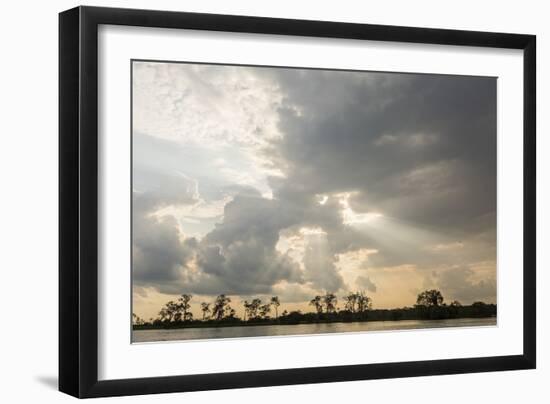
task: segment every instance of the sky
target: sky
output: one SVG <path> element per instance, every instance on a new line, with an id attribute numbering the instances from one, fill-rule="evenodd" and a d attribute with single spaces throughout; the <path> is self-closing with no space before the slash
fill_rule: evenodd
<path id="1" fill-rule="evenodd" d="M 457 299 L 465 305 L 479 300 L 496 303 L 496 78 L 483 77 L 214 65 L 134 61 L 132 90 L 133 126 L 133 224 L 132 257 L 134 313 L 145 319 L 155 317 L 163 304 L 183 293 L 193 294 L 192 311 L 200 318 L 199 304 L 223 293 L 230 296 L 238 316 L 242 316 L 242 301 L 257 297 L 265 300 L 276 294 L 281 300 L 281 310 L 313 311 L 307 302 L 316 295 L 333 292 L 340 298 L 338 305 L 343 308 L 343 296 L 352 291 L 363 291 L 372 298 L 375 309 L 412 306 L 421 290 L 439 288 L 448 303 Z"/>

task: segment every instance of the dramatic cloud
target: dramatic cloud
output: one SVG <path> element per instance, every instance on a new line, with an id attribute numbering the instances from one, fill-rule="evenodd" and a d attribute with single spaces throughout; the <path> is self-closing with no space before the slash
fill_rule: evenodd
<path id="1" fill-rule="evenodd" d="M 163 207 L 174 204 L 192 204 L 196 195 L 196 187 L 194 183 L 183 175 L 164 175 L 157 173 L 142 173 L 142 180 L 148 177 L 154 185 L 149 189 L 139 192 L 134 190 L 133 197 L 133 219 L 132 223 L 133 243 L 132 256 L 133 272 L 133 279 L 138 284 L 146 284 L 164 285 L 165 288 L 174 289 L 179 282 L 182 268 L 192 256 L 192 252 L 195 246 L 196 240 L 192 239 L 181 241 L 179 227 L 176 220 L 173 216 L 160 216 L 154 215 L 155 211 Z"/>
<path id="2" fill-rule="evenodd" d="M 428 284 L 439 287 L 447 299 L 496 301 L 496 78 L 453 76 L 352 72 L 156 63 L 134 63 L 134 160 L 133 269 L 136 286 L 171 294 L 189 292 L 207 296 L 223 293 L 241 296 L 277 294 L 305 306 L 311 294 L 362 289 L 373 295 L 374 303 L 385 307 L 412 304 L 415 293 Z"/>
<path id="3" fill-rule="evenodd" d="M 225 208 L 223 222 L 205 236 L 201 243 L 202 250 L 198 257 L 198 265 L 205 273 L 223 281 L 227 293 L 238 294 L 265 293 L 270 292 L 273 285 L 283 280 L 291 282 L 302 282 L 302 276 L 297 263 L 288 255 L 279 253 L 276 249 L 280 230 L 294 222 L 281 207 L 277 201 L 264 198 L 259 194 L 237 194 Z M 209 291 L 213 294 L 220 293 L 220 289 Z"/>
<path id="4" fill-rule="evenodd" d="M 306 247 L 303 262 L 305 269 L 304 273 L 307 280 L 312 283 L 313 287 L 316 289 L 330 291 L 338 291 L 344 286 L 344 282 L 335 265 L 336 257 L 330 251 L 328 247 L 325 235 L 317 235 L 315 238 L 311 237 Z"/>
<path id="5" fill-rule="evenodd" d="M 369 277 L 363 276 L 359 276 L 356 280 L 356 285 L 357 285 L 361 288 L 363 288 L 370 292 L 376 292 L 377 289 L 375 284 L 373 283 Z"/>
<path id="6" fill-rule="evenodd" d="M 496 280 L 492 278 L 475 279 L 476 275 L 474 271 L 468 267 L 455 267 L 441 273 L 436 280 L 436 284 L 440 289 L 444 290 L 449 301 L 456 300 L 463 302 L 471 303 L 475 301 L 492 301 L 496 295 Z"/>
<path id="7" fill-rule="evenodd" d="M 354 191 L 349 201 L 351 208 L 358 212 L 382 212 L 386 215 L 446 232 L 467 233 L 471 221 L 495 212 L 496 205 L 496 80 L 474 77 L 302 71 L 298 74 L 292 70 L 272 70 L 287 95 L 280 109 L 280 127 L 285 136 L 272 142 L 271 152 L 284 170 L 286 181 L 280 183 L 275 192 L 282 197 L 299 186 L 301 192 L 311 194 L 328 194 L 345 191 Z"/>

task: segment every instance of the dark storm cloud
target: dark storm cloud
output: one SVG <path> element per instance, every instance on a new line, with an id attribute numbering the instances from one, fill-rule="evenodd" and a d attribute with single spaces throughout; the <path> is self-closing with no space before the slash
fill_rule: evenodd
<path id="1" fill-rule="evenodd" d="M 170 285 L 180 280 L 182 267 L 191 259 L 194 250 L 193 239 L 188 239 L 183 244 L 180 240 L 176 220 L 172 217 L 166 216 L 161 218 L 147 217 L 135 218 L 134 223 L 133 252 L 133 270 L 134 280 L 139 284 L 155 284 Z"/>
<path id="2" fill-rule="evenodd" d="M 265 199 L 256 191 L 249 187 L 242 188 L 232 201 L 225 206 L 223 220 L 199 242 L 193 237 L 182 237 L 176 219 L 169 215 L 153 215 L 156 209 L 169 205 L 182 205 L 194 203 L 195 189 L 189 180 L 180 176 L 165 178 L 154 173 L 141 174 L 155 177 L 154 187 L 143 193 L 134 192 L 133 233 L 133 271 L 136 284 L 153 286 L 163 293 L 176 293 L 187 292 L 212 295 L 222 293 L 242 295 L 271 292 L 273 285 L 283 280 L 293 283 L 303 283 L 302 275 L 298 264 L 288 256 L 280 253 L 275 248 L 279 238 L 279 231 L 298 220 L 289 216 L 290 210 L 285 212 L 277 201 Z"/>
<path id="3" fill-rule="evenodd" d="M 285 280 L 291 282 L 303 282 L 298 264 L 288 256 L 280 253 L 276 249 L 276 245 L 279 239 L 279 232 L 296 221 L 291 210 L 285 210 L 278 201 L 264 198 L 258 193 L 254 194 L 249 189 L 248 192 L 236 195 L 234 199 L 225 206 L 223 222 L 219 224 L 201 240 L 198 256 L 198 263 L 204 273 L 216 279 L 216 283 L 220 282 L 224 285 L 226 293 L 237 294 L 267 293 L 271 291 L 272 286 L 280 281 Z M 219 293 L 219 289 L 210 291 L 210 293 Z"/>
<path id="4" fill-rule="evenodd" d="M 343 221 L 342 206 L 337 198 L 331 197 L 323 204 L 319 204 L 319 198 L 308 189 L 308 184 L 293 181 L 293 175 L 289 174 L 286 178 L 276 177 L 270 178 L 270 186 L 277 191 L 275 196 L 282 212 L 286 212 L 290 219 L 290 223 L 287 227 L 297 229 L 301 227 L 309 227 L 314 228 L 319 227 L 324 230 L 328 242 L 327 246 L 333 254 L 342 253 L 358 249 L 373 241 L 368 235 L 351 226 L 345 225 Z"/>
<path id="5" fill-rule="evenodd" d="M 311 242 L 306 248 L 303 261 L 305 269 L 304 273 L 307 281 L 311 282 L 314 289 L 323 290 L 329 292 L 337 292 L 345 286 L 343 278 L 339 273 L 335 264 L 336 258 L 324 244 L 323 241 Z"/>
<path id="6" fill-rule="evenodd" d="M 263 198 L 253 187 L 219 182 L 208 158 L 199 159 L 183 149 L 171 150 L 169 145 L 156 146 L 150 138 L 134 151 L 144 162 L 151 153 L 176 173 L 186 161 L 187 172 L 196 182 L 178 174 L 156 177 L 156 168 L 137 166 L 134 199 L 134 275 L 136 282 L 152 286 L 165 293 L 187 292 L 202 294 L 228 293 L 241 295 L 271 293 L 274 286 L 283 281 L 297 285 L 305 284 L 316 290 L 337 291 L 347 287 L 335 263 L 339 254 L 364 248 L 375 249 L 379 252 L 369 256 L 368 266 L 379 267 L 412 264 L 428 274 L 435 269 L 446 269 L 438 279 L 439 285 L 450 296 L 465 301 L 495 295 L 493 280 L 471 282 L 470 262 L 495 260 L 496 212 L 496 80 L 490 78 L 372 73 L 356 73 L 285 69 L 252 69 L 253 73 L 271 78 L 283 94 L 278 123 L 282 137 L 272 141 L 262 151 L 267 163 L 285 174 L 268 178 L 274 199 Z M 199 241 L 191 237 L 181 237 L 175 218 L 150 216 L 160 206 L 193 204 L 197 191 L 197 182 L 201 185 L 201 195 L 217 195 L 228 191 L 234 199 L 225 206 L 223 219 Z M 276 248 L 281 231 L 297 234 L 303 228 L 321 228 L 325 236 L 307 243 L 301 270 L 299 264 Z M 376 212 L 385 215 L 380 228 L 347 225 L 344 221 L 341 193 L 349 193 L 349 207 L 356 213 Z M 378 289 L 368 276 L 360 276 L 355 279 L 358 286 L 373 292 Z M 419 239 L 420 230 L 432 236 Z M 327 195 L 323 205 L 319 203 L 319 195 Z M 404 229 L 417 229 L 416 233 L 407 234 Z M 384 223 L 393 230 L 388 233 Z"/>
<path id="7" fill-rule="evenodd" d="M 496 80 L 491 78 L 425 75 L 274 70 L 270 73 L 275 75 L 287 98 L 280 112 L 280 127 L 285 136 L 273 144 L 268 153 L 285 171 L 287 178 L 276 190 L 277 196 L 284 197 L 300 184 L 302 192 L 312 194 L 348 191 L 356 191 L 350 201 L 352 208 L 358 212 L 374 211 L 383 212 L 387 215 L 446 231 L 466 231 L 465 222 L 495 211 L 496 203 Z"/>
<path id="8" fill-rule="evenodd" d="M 466 266 L 462 266 L 449 269 L 441 273 L 437 278 L 436 283 L 439 288 L 444 291 L 447 300 L 456 300 L 469 305 L 475 301 L 480 301 L 496 303 L 496 280 L 493 278 L 482 279 L 478 281 L 474 281 L 470 279 L 474 274 L 473 270 Z"/>
<path id="9" fill-rule="evenodd" d="M 163 285 L 169 289 L 180 280 L 182 267 L 191 259 L 196 242 L 193 238 L 181 242 L 176 218 L 169 216 L 159 217 L 151 214 L 157 209 L 174 204 L 186 204 L 194 202 L 195 187 L 192 181 L 180 175 L 163 175 L 157 172 L 148 172 L 139 170 L 140 181 L 146 182 L 150 181 L 155 185 L 144 191 L 133 191 L 132 234 L 133 280 L 139 285 Z"/>
<path id="10" fill-rule="evenodd" d="M 339 207 L 332 204 L 320 205 L 312 195 L 297 193 L 295 197 L 268 199 L 263 197 L 251 188 L 241 190 L 225 207 L 223 222 L 219 224 L 201 240 L 198 255 L 198 264 L 205 275 L 196 285 L 203 293 L 207 290 L 213 293 L 220 290 L 220 282 L 228 293 L 240 294 L 269 293 L 275 284 L 284 281 L 291 283 L 300 283 L 309 282 L 314 289 L 336 291 L 345 286 L 344 282 L 335 265 L 336 253 L 355 249 L 363 244 L 363 236 L 348 226 L 343 225 Z M 298 233 L 302 227 L 319 228 L 324 229 L 326 235 L 310 238 L 304 253 L 304 272 L 300 269 L 299 264 L 286 254 L 281 254 L 276 248 L 282 230 Z M 212 287 L 208 288 L 209 279 L 214 281 Z"/>
<path id="11" fill-rule="evenodd" d="M 306 195 L 330 195 L 335 193 L 350 192 L 349 205 L 357 213 L 374 212 L 383 213 L 385 217 L 382 226 L 392 226 L 393 232 L 371 226 L 358 231 L 351 226 L 342 226 L 341 220 L 328 220 L 331 216 L 318 215 L 318 222 L 327 232 L 335 252 L 343 252 L 364 247 L 377 249 L 378 253 L 371 256 L 370 266 L 378 267 L 413 264 L 420 273 L 496 258 L 496 79 L 490 78 L 453 76 L 274 70 L 269 72 L 275 77 L 286 96 L 280 111 L 280 128 L 285 136 L 272 143 L 265 153 L 285 172 L 285 179 L 271 179 L 275 197 L 285 201 L 307 201 Z M 426 243 L 434 243 L 433 237 L 419 238 L 419 231 L 439 236 L 437 243 L 450 243 L 464 239 L 463 249 L 430 248 Z M 459 295 L 464 296 L 468 284 L 464 270 L 455 274 L 457 284 L 465 286 Z M 409 228 L 417 229 L 416 233 L 398 233 Z M 473 288 L 482 288 L 491 295 L 486 283 Z M 449 281 L 441 286 L 450 287 Z M 335 202 L 329 197 L 327 204 Z"/>

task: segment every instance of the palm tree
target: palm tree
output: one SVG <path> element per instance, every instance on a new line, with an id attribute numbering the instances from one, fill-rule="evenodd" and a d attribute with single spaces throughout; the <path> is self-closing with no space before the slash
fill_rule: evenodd
<path id="1" fill-rule="evenodd" d="M 205 321 L 206 318 L 209 313 L 211 312 L 210 307 L 210 303 L 202 302 L 201 305 L 201 310 L 203 314 L 202 316 L 202 320 Z"/>
<path id="2" fill-rule="evenodd" d="M 279 297 L 278 296 L 274 296 L 272 297 L 271 298 L 270 303 L 275 309 L 276 315 L 276 319 L 278 319 L 278 308 L 280 305 Z"/>

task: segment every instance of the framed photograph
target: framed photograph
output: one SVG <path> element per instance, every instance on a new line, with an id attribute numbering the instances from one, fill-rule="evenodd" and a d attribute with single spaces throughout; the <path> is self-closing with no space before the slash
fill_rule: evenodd
<path id="1" fill-rule="evenodd" d="M 60 140 L 60 257 L 59 390 L 79 398 L 464 373 L 536 368 L 535 154 L 536 36 L 526 35 L 175 12 L 79 7 L 59 14 Z"/>

